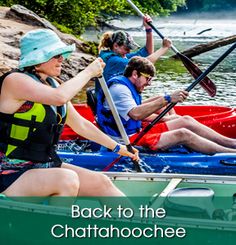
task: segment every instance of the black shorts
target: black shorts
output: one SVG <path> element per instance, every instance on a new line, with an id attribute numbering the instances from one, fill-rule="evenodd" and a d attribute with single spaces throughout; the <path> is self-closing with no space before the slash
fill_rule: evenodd
<path id="1" fill-rule="evenodd" d="M 25 172 L 26 172 L 26 170 L 24 171 L 19 171 L 14 173 L 8 174 L 0 174 L 0 193 L 4 191 L 17 179 Z"/>
<path id="2" fill-rule="evenodd" d="M 16 172 L 15 172 L 8 174 L 0 174 L 0 193 L 4 191 L 16 180 L 24 173 L 28 170 L 32 169 L 49 168 L 58 167 L 62 167 L 58 165 L 54 165 L 56 164 L 52 162 L 47 162 L 49 163 L 39 163 L 31 165 L 31 166 L 24 169 L 19 170 Z"/>

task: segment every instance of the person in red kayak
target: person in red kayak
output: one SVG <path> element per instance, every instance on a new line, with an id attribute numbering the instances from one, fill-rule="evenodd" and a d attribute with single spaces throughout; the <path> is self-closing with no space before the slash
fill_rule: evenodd
<path id="1" fill-rule="evenodd" d="M 150 85 L 152 79 L 155 74 L 155 67 L 148 59 L 137 56 L 131 59 L 125 69 L 124 75 L 116 76 L 108 80 L 108 86 L 125 129 L 131 140 L 133 142 L 141 129 L 141 121 L 145 121 L 149 122 L 156 118 L 158 112 L 172 102 L 183 102 L 188 96 L 188 92 L 181 90 L 162 96 L 156 96 L 142 102 L 141 94 L 146 87 Z M 193 118 L 189 116 L 170 115 L 164 118 L 162 122 L 155 125 L 137 144 L 149 148 L 152 150 L 165 150 L 173 146 L 180 145 L 184 145 L 198 152 L 210 154 L 222 152 L 236 153 L 236 140 L 223 136 L 204 125 L 198 122 Z M 99 125 L 104 132 L 117 140 L 120 140 L 120 135 L 103 94 L 102 90 L 100 90 L 97 99 L 97 117 Z"/>
<path id="2" fill-rule="evenodd" d="M 138 160 L 138 151 L 134 148 L 134 154 L 127 151 L 125 146 L 119 144 L 77 113 L 70 101 L 84 86 L 92 78 L 101 75 L 105 64 L 99 57 L 75 77 L 63 83 L 57 78 L 61 73 L 63 60 L 68 58 L 75 49 L 75 45 L 67 45 L 60 40 L 56 33 L 48 29 L 38 29 L 26 33 L 22 38 L 20 44 L 21 55 L 19 65 L 19 70 L 12 71 L 2 76 L 0 82 L 0 192 L 8 196 L 123 196 L 122 192 L 103 174 L 91 171 L 69 164 L 63 163 L 56 153 L 57 144 L 65 122 L 77 133 L 91 140 L 103 145 L 117 153 Z"/>

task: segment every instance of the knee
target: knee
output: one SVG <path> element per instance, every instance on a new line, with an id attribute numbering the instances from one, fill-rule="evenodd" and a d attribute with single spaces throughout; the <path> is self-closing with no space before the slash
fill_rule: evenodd
<path id="1" fill-rule="evenodd" d="M 79 189 L 80 185 L 79 178 L 76 172 L 67 169 L 63 169 L 57 178 L 58 178 L 58 192 L 63 196 L 77 196 L 78 194 Z"/>
<path id="2" fill-rule="evenodd" d="M 181 120 L 183 125 L 189 125 L 194 123 L 195 121 L 196 120 L 192 117 L 187 115 L 183 116 L 182 115 Z"/>
<path id="3" fill-rule="evenodd" d="M 100 173 L 98 173 L 97 180 L 98 180 L 98 184 L 101 194 L 101 195 L 107 192 L 109 193 L 111 189 L 112 187 L 113 189 L 113 184 L 111 180 L 105 175 Z"/>
<path id="4" fill-rule="evenodd" d="M 181 128 L 177 130 L 176 129 L 175 134 L 176 138 L 180 141 L 178 142 L 185 143 L 188 141 L 188 142 L 192 140 L 192 137 L 193 135 L 191 131 L 185 128 Z"/>

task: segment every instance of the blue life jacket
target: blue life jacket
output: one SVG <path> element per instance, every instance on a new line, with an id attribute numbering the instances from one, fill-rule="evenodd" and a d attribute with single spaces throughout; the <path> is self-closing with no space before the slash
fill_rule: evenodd
<path id="1" fill-rule="evenodd" d="M 103 89 L 100 89 L 97 98 L 97 118 L 99 125 L 103 131 L 107 134 L 114 136 L 120 137 L 121 136 L 111 111 L 104 108 L 105 95 L 104 94 L 102 90 Z M 107 83 L 108 87 L 109 87 L 114 84 L 122 84 L 128 87 L 130 90 L 135 101 L 137 105 L 141 105 L 141 96 L 137 91 L 135 87 L 130 81 L 129 79 L 122 75 L 121 76 L 117 76 L 110 79 Z M 127 121 L 120 117 L 125 129 L 127 134 L 131 135 L 140 131 L 141 125 L 141 121 L 137 121 L 131 118 Z"/>
<path id="2" fill-rule="evenodd" d="M 124 70 L 126 66 L 129 61 L 129 59 L 125 58 L 123 58 L 118 54 L 112 51 L 106 50 L 100 52 L 99 57 L 101 57 L 106 64 L 105 69 L 104 67 L 103 75 L 106 81 L 107 81 L 113 77 L 120 75 L 123 75 Z M 95 82 L 95 88 L 96 94 L 98 93 L 101 87 L 99 83 L 100 82 Z"/>

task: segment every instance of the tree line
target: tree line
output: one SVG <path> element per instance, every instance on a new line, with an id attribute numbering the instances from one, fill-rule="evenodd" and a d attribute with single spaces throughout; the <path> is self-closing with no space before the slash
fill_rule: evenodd
<path id="1" fill-rule="evenodd" d="M 99 23 L 103 23 L 112 19 L 118 18 L 122 18 L 123 15 L 135 15 L 134 12 L 125 0 L 111 0 L 113 1 L 105 0 L 0 0 L 0 5 L 9 7 L 15 4 L 20 4 L 42 17 L 46 18 L 62 31 L 75 34 L 80 35 L 84 32 L 86 27 L 91 26 L 98 26 Z M 173 12 L 186 10 L 186 6 L 190 10 L 209 10 L 236 7 L 235 0 L 158 0 L 132 0 L 144 13 L 148 13 L 153 16 L 166 16 Z"/>
<path id="2" fill-rule="evenodd" d="M 110 19 L 119 18 L 123 15 L 128 15 L 135 14 L 131 7 L 127 4 L 126 0 L 111 0 L 113 1 L 105 0 L 0 0 L 0 5 L 9 7 L 15 4 L 19 4 L 31 10 L 40 16 L 46 18 L 61 30 L 65 32 L 79 35 L 83 33 L 86 27 L 91 26 L 95 26 L 99 23 L 110 20 Z M 138 5 L 143 12 L 148 13 L 151 15 L 167 15 L 177 10 L 177 7 L 182 6 L 185 2 L 185 0 L 162 0 L 158 1 L 154 0 L 134 0 L 134 3 Z"/>

